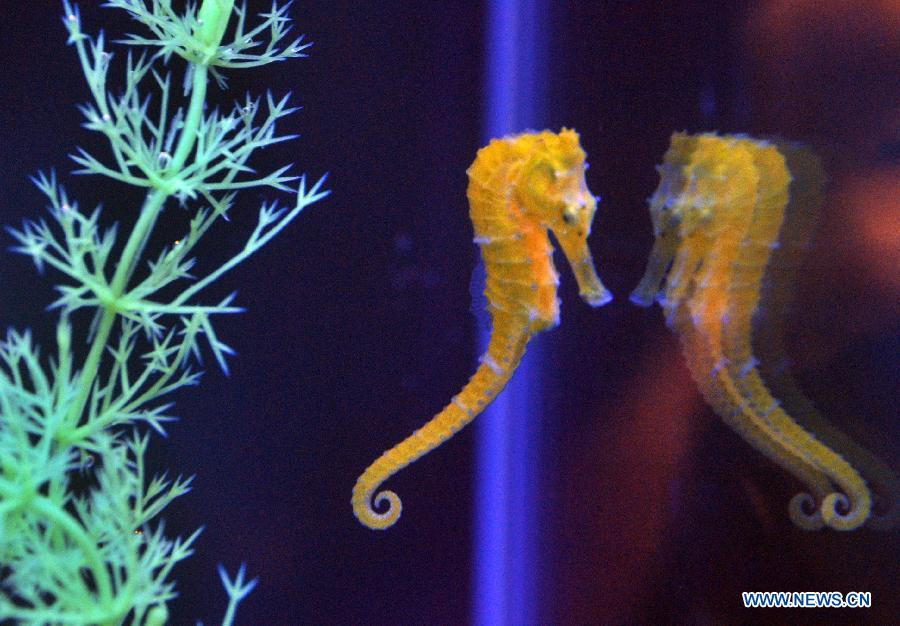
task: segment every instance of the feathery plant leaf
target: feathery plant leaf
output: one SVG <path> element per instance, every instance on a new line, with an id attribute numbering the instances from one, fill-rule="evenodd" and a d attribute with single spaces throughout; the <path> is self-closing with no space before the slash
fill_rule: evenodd
<path id="1" fill-rule="evenodd" d="M 8 230 L 17 244 L 12 250 L 30 256 L 39 272 L 57 275 L 57 299 L 48 306 L 58 312 L 55 353 L 44 359 L 28 332 L 8 331 L 0 346 L 0 621 L 25 624 L 76 623 L 162 625 L 169 620 L 167 603 L 177 596 L 171 569 L 192 552 L 199 530 L 184 539 L 167 539 L 160 515 L 169 503 L 190 491 L 191 478 L 148 476 L 145 460 L 150 428 L 163 435 L 172 415 L 171 393 L 199 383 L 203 352 L 209 351 L 224 374 L 233 351 L 217 334 L 215 319 L 244 310 L 233 304 L 236 295 L 208 295 L 219 278 L 267 244 L 309 206 L 325 197 L 324 176 L 308 188 L 306 177 L 289 174 L 289 165 L 258 174 L 252 162 L 258 150 L 294 137 L 277 133 L 278 121 L 294 112 L 288 97 L 246 95 L 225 110 L 206 106 L 209 81 L 225 86 L 225 72 L 305 56 L 303 38 L 289 39 L 288 5 L 275 4 L 255 17 L 233 0 L 203 0 L 177 12 L 170 0 L 109 0 L 104 6 L 125 10 L 142 30 L 119 41 L 125 45 L 122 80 L 112 79 L 119 65 L 104 36 L 85 33 L 78 6 L 63 0 L 63 22 L 84 74 L 91 100 L 79 107 L 87 130 L 105 136 L 110 154 L 98 156 L 77 147 L 72 155 L 77 174 L 96 175 L 146 190 L 130 233 L 103 222 L 101 207 L 85 212 L 60 183 L 54 169 L 31 179 L 45 198 L 50 218 L 29 221 Z M 292 205 L 264 204 L 246 243 L 225 262 L 202 274 L 196 273 L 198 246 L 211 229 L 239 209 L 238 192 L 256 186 L 293 193 Z M 158 251 L 149 249 L 152 234 L 165 207 L 183 206 L 191 215 L 186 234 Z M 230 598 L 223 623 L 232 624 L 238 604 L 255 586 L 242 565 L 232 580 L 220 566 L 219 575 Z M 82 329 L 72 314 L 83 309 L 92 311 L 91 323 Z M 83 360 L 72 350 L 74 340 L 87 340 L 89 349 Z M 183 89 L 171 87 L 180 72 Z"/>

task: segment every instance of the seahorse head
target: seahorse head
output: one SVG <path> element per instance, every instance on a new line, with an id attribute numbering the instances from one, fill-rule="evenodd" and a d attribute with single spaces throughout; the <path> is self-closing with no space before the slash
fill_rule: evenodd
<path id="1" fill-rule="evenodd" d="M 645 306 L 650 305 L 656 296 L 677 251 L 685 246 L 691 246 L 699 256 L 705 256 L 724 233 L 744 230 L 753 214 L 745 209 L 753 206 L 758 187 L 758 171 L 753 165 L 753 152 L 742 137 L 720 137 L 713 134 L 693 135 L 674 133 L 662 166 L 657 167 L 660 177 L 660 184 L 648 201 L 655 239 L 645 276 L 631 297 L 632 302 Z"/>
<path id="2" fill-rule="evenodd" d="M 599 306 L 609 301 L 611 296 L 598 278 L 587 243 L 597 206 L 597 199 L 587 187 L 585 172 L 587 168 L 586 155 L 580 144 L 578 132 L 564 128 L 559 134 L 548 131 L 522 134 L 510 140 L 511 145 L 521 156 L 521 164 L 511 187 L 517 204 L 527 216 L 554 234 L 570 264 L 578 282 L 581 297 L 592 306 Z"/>
<path id="3" fill-rule="evenodd" d="M 701 233 L 711 236 L 741 217 L 734 215 L 735 207 L 745 207 L 753 202 L 757 190 L 758 174 L 753 165 L 753 152 L 742 137 L 720 137 L 710 134 L 691 136 L 674 134 L 665 164 L 660 168 L 661 183 L 650 200 L 650 211 L 658 237 L 664 229 L 674 229 L 682 240 Z"/>

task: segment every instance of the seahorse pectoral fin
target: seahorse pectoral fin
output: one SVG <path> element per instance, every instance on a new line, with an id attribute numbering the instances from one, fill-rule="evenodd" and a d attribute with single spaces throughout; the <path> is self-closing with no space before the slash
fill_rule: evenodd
<path id="1" fill-rule="evenodd" d="M 655 240 L 650 254 L 645 272 L 640 282 L 630 295 L 630 302 L 643 307 L 651 306 L 656 300 L 662 288 L 663 283 L 677 251 L 679 242 L 675 234 L 669 230 L 659 235 Z"/>
<path id="2" fill-rule="evenodd" d="M 555 233 L 558 241 L 572 269 L 579 287 L 579 295 L 586 303 L 593 307 L 597 307 L 607 304 L 613 299 L 612 295 L 602 283 L 596 271 L 590 250 L 584 237 L 580 237 L 575 233 Z"/>

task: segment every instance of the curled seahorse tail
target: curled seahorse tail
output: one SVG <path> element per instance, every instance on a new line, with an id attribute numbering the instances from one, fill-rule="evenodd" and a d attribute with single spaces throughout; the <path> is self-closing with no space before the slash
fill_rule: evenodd
<path id="1" fill-rule="evenodd" d="M 819 530 L 826 525 L 820 506 L 826 496 L 833 491 L 829 477 L 786 439 L 771 436 L 770 413 L 776 410 L 777 404 L 773 399 L 761 410 L 756 397 L 745 396 L 737 384 L 733 373 L 734 369 L 717 344 L 709 342 L 705 335 L 692 327 L 683 316 L 676 316 L 674 321 L 679 333 L 688 365 L 692 375 L 705 399 L 730 427 L 755 448 L 804 483 L 808 491 L 797 494 L 790 502 L 788 509 L 789 517 L 794 524 L 805 530 Z"/>
<path id="2" fill-rule="evenodd" d="M 801 529 L 811 531 L 821 530 L 825 525 L 825 521 L 818 503 L 825 498 L 820 498 L 805 492 L 800 492 L 791 498 L 788 507 L 788 513 L 790 521 L 796 526 Z"/>
<path id="3" fill-rule="evenodd" d="M 863 492 L 847 495 L 837 492 L 830 493 L 824 499 L 820 507 L 825 524 L 833 529 L 842 531 L 853 530 L 863 525 L 868 519 L 871 509 L 871 499 L 870 494 L 866 488 Z"/>
<path id="4" fill-rule="evenodd" d="M 402 503 L 398 495 L 394 491 L 385 490 L 374 494 L 375 490 L 386 479 L 380 475 L 385 471 L 378 463 L 373 463 L 358 479 L 354 487 L 351 501 L 354 513 L 358 520 L 364 525 L 374 530 L 384 530 L 396 523 L 402 513 Z M 374 508 L 380 508 L 385 501 L 389 505 L 383 513 L 378 513 Z"/>
<path id="5" fill-rule="evenodd" d="M 783 349 L 784 344 L 782 330 L 765 327 L 766 333 L 758 343 L 760 354 L 760 373 L 773 396 L 777 396 L 788 413 L 802 428 L 811 433 L 824 445 L 840 454 L 864 479 L 872 496 L 872 508 L 866 527 L 877 530 L 891 530 L 900 523 L 900 477 L 879 457 L 854 441 L 824 417 L 811 400 L 807 398 L 784 364 L 789 360 Z"/>
<path id="6" fill-rule="evenodd" d="M 804 394 L 796 382 L 782 364 L 788 361 L 781 344 L 770 345 L 771 335 L 759 344 L 766 351 L 761 356 L 762 365 L 773 364 L 760 372 L 772 393 L 778 397 L 789 414 L 805 430 L 811 433 L 826 447 L 837 452 L 864 480 L 871 495 L 870 512 L 866 527 L 878 530 L 891 530 L 900 523 L 900 478 L 881 458 L 857 443 L 827 420 Z M 841 510 L 846 507 L 841 501 Z"/>
<path id="7" fill-rule="evenodd" d="M 728 366 L 736 387 L 750 409 L 755 411 L 775 441 L 807 464 L 815 468 L 841 492 L 830 489 L 818 503 L 822 523 L 836 530 L 852 530 L 865 523 L 871 511 L 872 497 L 866 481 L 857 469 L 840 454 L 821 441 L 815 432 L 798 423 L 771 394 L 765 382 L 760 375 L 748 345 L 736 344 L 738 356 L 750 355 L 743 367 L 739 364 Z M 794 518 L 794 510 L 790 509 L 792 520 L 802 528 L 808 527 Z"/>
<path id="8" fill-rule="evenodd" d="M 781 320 L 763 327 L 757 349 L 760 353 L 761 374 L 773 395 L 779 398 L 790 415 L 806 430 L 812 433 L 827 447 L 836 451 L 864 478 L 872 495 L 872 510 L 865 526 L 877 530 L 891 530 L 900 523 L 900 477 L 879 457 L 854 441 L 829 421 L 805 395 L 786 367 L 789 360 L 784 350 L 783 329 L 778 326 Z"/>
<path id="9" fill-rule="evenodd" d="M 421 428 L 383 454 L 362 473 L 354 487 L 351 502 L 355 515 L 362 524 L 374 530 L 383 530 L 392 526 L 400 517 L 402 504 L 396 493 L 386 490 L 375 493 L 385 481 L 397 472 L 439 446 L 473 420 L 506 386 L 524 353 L 526 344 L 531 335 L 527 330 L 527 320 L 514 321 L 495 315 L 494 328 L 487 352 L 482 356 L 480 365 L 469 381 L 447 406 Z M 376 511 L 385 502 L 389 503 L 387 509 L 380 513 Z"/>

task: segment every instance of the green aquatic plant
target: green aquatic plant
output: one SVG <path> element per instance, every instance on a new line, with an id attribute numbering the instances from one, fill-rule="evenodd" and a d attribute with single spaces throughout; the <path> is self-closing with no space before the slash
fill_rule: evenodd
<path id="1" fill-rule="evenodd" d="M 86 128 L 108 138 L 111 155 L 102 159 L 80 148 L 72 157 L 80 172 L 146 189 L 127 237 L 120 237 L 116 225 L 102 226 L 100 209 L 83 212 L 52 174 L 38 174 L 33 181 L 48 200 L 50 220 L 29 221 L 10 231 L 18 243 L 16 250 L 31 257 L 39 271 L 50 267 L 62 276 L 57 288 L 56 354 L 42 355 L 28 332 L 9 331 L 0 347 L 0 621 L 27 624 L 162 624 L 168 620 L 167 603 L 176 596 L 172 567 L 191 554 L 199 530 L 186 538 L 167 538 L 159 514 L 171 501 L 189 491 L 191 479 L 147 475 L 148 426 L 163 434 L 170 415 L 172 392 L 198 383 L 200 351 L 209 349 L 224 372 L 230 348 L 215 333 L 215 316 L 239 312 L 232 295 L 209 302 L 212 284 L 280 233 L 303 209 L 327 195 L 322 179 L 310 186 L 283 168 L 260 175 L 249 164 L 258 150 L 290 138 L 276 133 L 276 123 L 291 112 L 287 97 L 249 98 L 225 110 L 207 106 L 209 81 L 225 86 L 225 72 L 305 56 L 303 39 L 285 39 L 290 27 L 286 7 L 274 4 L 249 24 L 247 6 L 234 6 L 234 0 L 204 0 L 177 13 L 170 0 L 110 0 L 105 6 L 126 10 L 145 33 L 126 36 L 124 87 L 108 86 L 113 57 L 103 37 L 84 34 L 78 8 L 65 0 L 63 22 L 87 80 L 91 102 L 82 106 Z M 195 248 L 213 226 L 227 220 L 239 190 L 263 186 L 296 194 L 291 207 L 263 204 L 257 224 L 241 250 L 213 270 L 195 276 Z M 153 253 L 151 239 L 161 214 L 178 205 L 190 213 L 189 228 L 177 241 Z M 231 624 L 237 605 L 256 583 L 245 579 L 243 565 L 234 579 L 219 571 L 230 599 L 224 623 Z M 182 89 L 173 89 L 173 72 L 184 78 Z"/>

